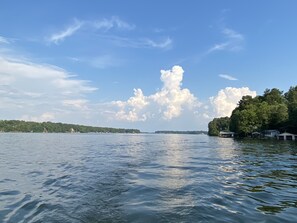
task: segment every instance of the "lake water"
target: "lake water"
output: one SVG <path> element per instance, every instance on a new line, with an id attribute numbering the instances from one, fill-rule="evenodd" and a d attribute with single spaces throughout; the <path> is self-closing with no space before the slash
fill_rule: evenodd
<path id="1" fill-rule="evenodd" d="M 0 222 L 61 222 L 65 223 L 114 222 L 253 222 L 297 222 L 297 142 L 232 140 L 198 135 L 116 134 L 17 134 L 1 133 L 0 138 Z"/>

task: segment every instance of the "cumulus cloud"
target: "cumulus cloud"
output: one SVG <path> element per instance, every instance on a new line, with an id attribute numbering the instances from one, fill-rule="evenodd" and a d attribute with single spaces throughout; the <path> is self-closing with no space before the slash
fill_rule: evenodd
<path id="1" fill-rule="evenodd" d="M 147 118 L 146 114 L 143 113 L 144 108 L 149 104 L 148 98 L 147 97 L 143 95 L 143 93 L 141 89 L 134 89 L 134 96 L 129 98 L 127 101 L 117 101 L 111 102 L 120 109 L 115 115 L 115 118 L 119 120 L 123 120 L 135 122 L 133 121 L 145 121 Z"/>
<path id="2" fill-rule="evenodd" d="M 256 91 L 251 91 L 248 87 L 236 88 L 231 87 L 227 87 L 227 88 L 220 90 L 216 96 L 210 98 L 211 105 L 212 105 L 215 112 L 215 116 L 217 117 L 221 117 L 230 116 L 232 112 L 235 108 L 243 96 L 249 95 L 253 97 L 257 96 L 256 95 Z"/>
<path id="3" fill-rule="evenodd" d="M 222 31 L 223 36 L 225 40 L 223 42 L 215 44 L 215 45 L 210 48 L 207 52 L 207 53 L 211 53 L 217 51 L 224 51 L 222 50 L 231 51 L 239 51 L 243 49 L 244 40 L 245 40 L 244 36 L 238 32 L 234 30 L 228 28 L 224 28 Z"/>
<path id="4" fill-rule="evenodd" d="M 134 89 L 134 93 L 128 100 L 107 102 L 97 104 L 93 101 L 87 100 L 87 94 L 98 90 L 91 86 L 90 82 L 76 78 L 65 70 L 51 65 L 33 63 L 27 60 L 6 57 L 0 54 L 0 107 L 3 119 L 18 119 L 34 121 L 58 121 L 103 126 L 118 126 L 120 122 L 127 127 L 134 127 L 141 125 L 146 126 L 152 126 L 157 129 L 161 127 L 173 128 L 180 126 L 193 128 L 195 126 L 206 126 L 208 121 L 213 117 L 229 116 L 241 98 L 245 95 L 256 96 L 256 92 L 252 91 L 248 88 L 232 88 L 230 87 L 220 90 L 216 96 L 210 98 L 209 104 L 203 104 L 192 94 L 190 90 L 182 86 L 184 75 L 183 67 L 175 66 L 168 70 L 160 70 L 160 80 L 162 84 L 161 89 L 151 94 L 147 95 L 140 89 Z M 150 123 L 149 125 L 140 123 Z"/>
<path id="5" fill-rule="evenodd" d="M 144 96 L 141 89 L 134 89 L 134 96 L 127 101 L 117 101 L 112 103 L 117 106 L 119 110 L 115 115 L 116 119 L 131 121 L 144 121 L 150 118 L 156 117 L 157 115 L 161 116 L 165 120 L 170 120 L 174 118 L 179 117 L 182 113 L 184 109 L 190 110 L 196 107 L 200 107 L 200 104 L 195 96 L 187 88 L 183 89 L 181 88 L 183 77 L 184 70 L 179 66 L 175 66 L 170 70 L 161 70 L 161 78 L 160 78 L 163 83 L 162 89 L 154 94 L 148 96 Z"/>
<path id="6" fill-rule="evenodd" d="M 233 81 L 238 80 L 238 79 L 230 75 L 226 74 L 219 74 L 219 78 L 220 76 L 221 78 Z"/>
<path id="7" fill-rule="evenodd" d="M 179 116 L 184 108 L 188 108 L 190 109 L 194 107 L 199 106 L 200 104 L 195 96 L 191 93 L 189 89 L 183 89 L 181 88 L 183 77 L 184 70 L 179 66 L 175 66 L 170 70 L 161 70 L 161 80 L 163 83 L 163 88 L 158 92 L 150 96 L 151 99 L 156 102 L 164 108 L 162 112 L 164 118 L 169 120 Z"/>

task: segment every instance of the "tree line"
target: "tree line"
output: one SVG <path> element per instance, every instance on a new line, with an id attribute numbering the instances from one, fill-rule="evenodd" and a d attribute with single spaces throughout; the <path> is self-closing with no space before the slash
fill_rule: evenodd
<path id="1" fill-rule="evenodd" d="M 15 120 L 0 120 L 0 132 L 33 132 L 40 133 L 44 132 L 53 133 L 67 133 L 72 132 L 89 133 L 93 132 L 104 133 L 140 133 L 140 130 L 136 129 L 111 128 L 107 127 L 97 127 L 80 125 L 60 123 L 45 122 L 39 123 L 40 122 L 35 122 Z"/>
<path id="2" fill-rule="evenodd" d="M 155 134 L 207 134 L 207 132 L 205 131 L 170 131 L 164 130 L 166 131 L 155 131 Z"/>
<path id="3" fill-rule="evenodd" d="M 232 111 L 232 115 L 229 117 L 214 118 L 208 125 L 208 134 L 212 136 L 218 136 L 220 131 L 230 131 L 234 132 L 240 136 L 247 136 L 254 132 L 261 132 L 265 130 L 270 130 L 270 129 L 297 134 L 297 86 L 290 88 L 288 92 L 283 92 L 276 88 L 270 89 L 266 89 L 263 94 L 263 95 L 252 98 L 251 96 L 243 96 L 236 108 Z"/>

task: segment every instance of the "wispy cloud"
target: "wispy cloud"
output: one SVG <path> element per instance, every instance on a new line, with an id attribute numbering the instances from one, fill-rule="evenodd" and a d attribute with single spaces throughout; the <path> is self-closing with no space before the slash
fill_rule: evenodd
<path id="1" fill-rule="evenodd" d="M 50 42 L 55 42 L 53 43 L 57 44 L 62 41 L 67 37 L 69 37 L 73 35 L 76 32 L 82 27 L 84 23 L 82 21 L 76 20 L 75 20 L 74 24 L 73 24 L 69 26 L 65 29 L 64 30 L 54 34 L 53 33 L 49 39 Z"/>
<path id="2" fill-rule="evenodd" d="M 226 74 L 219 74 L 219 78 L 220 76 L 221 78 L 233 81 L 238 80 L 238 79 L 230 75 Z"/>
<path id="3" fill-rule="evenodd" d="M 2 36 L 0 36 L 0 45 L 1 43 L 8 44 L 10 43 L 10 41 L 8 40 L 9 39 Z"/>
<path id="4" fill-rule="evenodd" d="M 121 47 L 141 48 L 152 48 L 165 49 L 169 49 L 172 47 L 173 41 L 171 38 L 167 37 L 160 40 L 159 41 L 153 40 L 149 38 L 140 38 L 134 39 L 122 37 L 115 36 L 111 36 L 101 35 L 100 37 L 111 41 L 115 44 Z"/>
<path id="5" fill-rule="evenodd" d="M 112 67 L 116 67 L 121 65 L 124 61 L 124 59 L 121 59 L 116 56 L 109 54 L 104 54 L 106 55 L 101 55 L 93 57 L 69 57 L 68 59 L 73 62 L 76 63 L 80 63 L 85 64 L 91 66 L 95 68 L 104 69 Z"/>
<path id="6" fill-rule="evenodd" d="M 172 46 L 173 41 L 168 36 L 167 38 L 159 42 L 154 41 L 150 39 L 148 39 L 144 41 L 144 45 L 148 45 L 148 46 L 153 48 L 168 49 Z"/>
<path id="7" fill-rule="evenodd" d="M 125 31 L 130 31 L 136 28 L 136 26 L 120 19 L 120 18 L 114 16 L 109 19 L 105 18 L 98 20 L 91 20 L 93 21 L 75 19 L 73 24 L 70 25 L 63 30 L 53 34 L 49 38 L 45 38 L 51 43 L 59 44 L 67 38 L 75 34 L 80 30 L 83 29 L 91 32 L 95 32 L 99 38 L 105 39 L 112 42 L 121 47 L 144 48 L 148 48 L 169 49 L 172 47 L 173 41 L 170 37 L 166 37 L 160 38 L 158 40 L 150 38 L 144 37 L 135 38 L 119 37 L 121 36 L 111 34 L 110 36 L 107 32 L 112 33 L 112 30 Z"/>
<path id="8" fill-rule="evenodd" d="M 88 20 L 81 20 L 75 19 L 74 22 L 63 30 L 53 34 L 48 38 L 47 38 L 49 42 L 53 42 L 53 43 L 57 44 L 61 42 L 67 37 L 69 37 L 73 35 L 81 29 L 84 28 L 91 28 L 97 30 L 101 30 L 108 31 L 112 29 L 127 30 L 131 30 L 135 28 L 135 25 L 131 24 L 128 23 L 124 21 L 117 17 L 111 17 L 110 19 L 104 18 L 100 20 L 86 21 Z"/>
<path id="9" fill-rule="evenodd" d="M 227 38 L 239 41 L 243 41 L 244 39 L 243 35 L 231 29 L 226 28 L 222 30 L 223 34 L 225 34 Z"/>
<path id="10" fill-rule="evenodd" d="M 207 53 L 211 53 L 217 51 L 224 51 L 222 50 L 231 51 L 239 51 L 243 49 L 244 40 L 245 40 L 244 36 L 238 32 L 237 32 L 234 30 L 228 28 L 224 28 L 222 31 L 223 36 L 225 40 L 225 41 L 213 45 L 207 52 Z"/>
<path id="11" fill-rule="evenodd" d="M 132 30 L 136 27 L 135 26 L 134 24 L 130 24 L 124 21 L 119 18 L 114 16 L 110 19 L 106 19 L 106 18 L 100 20 L 90 21 L 86 23 L 90 25 L 97 29 L 102 29 L 109 30 L 113 28 L 124 30 Z"/>

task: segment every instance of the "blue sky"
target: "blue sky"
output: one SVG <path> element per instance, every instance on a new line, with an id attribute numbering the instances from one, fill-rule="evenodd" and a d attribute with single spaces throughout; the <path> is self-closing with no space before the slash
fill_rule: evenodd
<path id="1" fill-rule="evenodd" d="M 1 119 L 21 119 L 25 120 L 63 122 L 112 127 L 138 128 L 144 131 L 165 130 L 206 130 L 208 122 L 214 117 L 229 115 L 243 95 L 253 95 L 262 94 L 265 89 L 276 87 L 284 91 L 296 85 L 297 31 L 297 2 L 292 0 L 282 1 L 221 1 L 217 0 L 203 1 L 154 0 L 150 1 L 63 1 L 26 1 L 2 0 L 0 10 L 0 99 Z"/>

